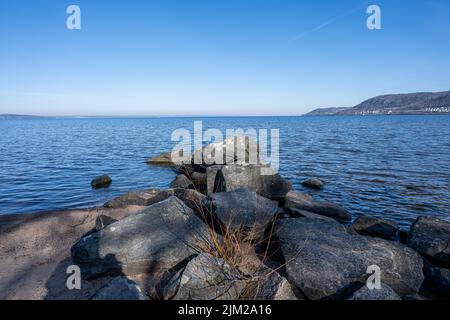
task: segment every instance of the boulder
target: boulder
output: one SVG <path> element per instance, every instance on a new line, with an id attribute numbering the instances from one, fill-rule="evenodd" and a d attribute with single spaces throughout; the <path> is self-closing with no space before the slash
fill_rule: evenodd
<path id="1" fill-rule="evenodd" d="M 237 135 L 215 143 L 210 144 L 202 149 L 194 152 L 191 159 L 192 164 L 208 166 L 216 165 L 233 164 L 235 163 L 240 164 L 251 164 L 256 165 L 260 164 L 259 153 L 259 148 L 254 137 L 249 135 L 237 134 Z"/>
<path id="2" fill-rule="evenodd" d="M 398 294 L 389 286 L 381 283 L 381 289 L 375 289 L 371 290 L 365 285 L 360 289 L 353 293 L 352 297 L 347 300 L 360 300 L 367 301 L 384 300 L 391 301 L 402 300 Z"/>
<path id="3" fill-rule="evenodd" d="M 107 175 L 104 175 L 97 177 L 92 180 L 91 183 L 92 188 L 97 189 L 101 188 L 105 188 L 109 187 L 112 182 L 112 179 Z"/>
<path id="4" fill-rule="evenodd" d="M 173 273 L 172 277 L 164 280 L 160 287 L 161 298 L 168 300 L 235 300 L 239 299 L 245 287 L 246 283 L 238 271 L 223 260 L 206 253 L 202 253 L 189 261 L 185 268 Z"/>
<path id="5" fill-rule="evenodd" d="M 366 216 L 359 216 L 352 225 L 351 229 L 360 234 L 383 238 L 388 240 L 396 238 L 399 227 L 396 223 L 391 221 L 379 218 Z"/>
<path id="6" fill-rule="evenodd" d="M 317 214 L 307 211 L 296 209 L 291 209 L 287 208 L 289 209 L 284 209 L 284 212 L 287 213 L 287 217 L 292 218 L 308 218 L 319 219 L 327 221 L 335 221 L 335 219 L 325 216 Z"/>
<path id="7" fill-rule="evenodd" d="M 416 252 L 405 246 L 381 239 L 349 234 L 344 226 L 335 221 L 306 218 L 280 219 L 275 223 L 275 232 L 285 261 L 287 277 L 291 284 L 295 285 L 308 299 L 343 299 L 348 298 L 348 294 L 359 288 L 361 283 L 365 283 L 370 274 L 367 273 L 367 267 L 375 265 L 381 269 L 381 281 L 389 286 L 401 295 L 416 294 L 420 288 L 423 281 L 422 259 Z"/>
<path id="8" fill-rule="evenodd" d="M 424 272 L 425 278 L 424 286 L 438 298 L 441 299 L 450 299 L 450 269 L 446 269 L 437 267 L 428 262 L 425 262 Z"/>
<path id="9" fill-rule="evenodd" d="M 84 237 L 75 244 L 71 250 L 72 259 L 81 269 L 84 278 L 90 278 L 105 274 L 132 274 L 158 270 L 163 272 L 175 266 L 179 263 L 198 253 L 196 249 L 209 239 L 210 231 L 202 221 L 195 215 L 193 211 L 179 199 L 174 196 L 150 206 L 138 213 L 127 217 L 115 223 L 100 231 Z"/>
<path id="10" fill-rule="evenodd" d="M 248 282 L 247 286 L 245 290 L 245 294 L 244 298 L 248 300 L 299 300 L 295 295 L 290 284 L 287 279 L 278 274 L 276 271 L 266 267 L 254 274 Z"/>
<path id="11" fill-rule="evenodd" d="M 164 200 L 170 197 L 174 196 L 178 198 L 184 202 L 187 206 L 193 210 L 198 213 L 202 213 L 204 208 L 203 207 L 203 203 L 206 197 L 206 196 L 202 194 L 195 190 L 191 189 L 172 188 L 164 190 L 157 194 L 153 200 L 156 203 Z"/>
<path id="12" fill-rule="evenodd" d="M 298 209 L 322 215 L 329 217 L 343 220 L 347 221 L 351 220 L 351 215 L 346 209 L 339 205 L 331 202 L 323 201 L 316 201 L 310 196 L 306 194 L 299 192 L 291 191 L 286 194 L 284 205 L 284 208 Z"/>
<path id="13" fill-rule="evenodd" d="M 176 188 L 189 189 L 194 188 L 194 184 L 186 175 L 182 174 L 181 174 L 176 177 L 176 179 L 171 183 L 170 187 L 172 188 Z"/>
<path id="14" fill-rule="evenodd" d="M 255 192 L 245 188 L 241 188 L 230 192 L 215 193 L 210 195 L 204 206 L 211 209 L 215 219 L 220 223 L 223 231 L 232 232 L 240 235 L 242 240 L 257 240 L 262 237 L 267 226 L 273 219 L 279 210 L 277 202 L 268 199 L 260 196 Z"/>
<path id="15" fill-rule="evenodd" d="M 311 178 L 302 182 L 302 185 L 308 188 L 319 190 L 323 189 L 324 185 L 324 183 L 319 179 L 315 178 Z"/>
<path id="16" fill-rule="evenodd" d="M 155 197 L 161 190 L 154 188 L 148 190 L 142 191 L 133 191 L 113 199 L 104 204 L 104 207 L 109 208 L 122 208 L 131 205 L 144 206 L 148 206 L 154 203 Z"/>
<path id="17" fill-rule="evenodd" d="M 115 277 L 110 283 L 98 290 L 95 294 L 91 299 L 94 300 L 146 300 L 146 298 L 140 289 L 137 284 L 123 276 Z"/>
<path id="18" fill-rule="evenodd" d="M 267 198 L 278 201 L 282 200 L 285 196 L 292 188 L 292 184 L 283 178 L 271 168 L 263 165 L 236 165 L 214 166 L 207 168 L 207 183 L 208 195 L 217 192 L 227 192 L 239 189 L 240 188 L 246 188 L 256 192 L 260 195 Z"/>
<path id="19" fill-rule="evenodd" d="M 412 226 L 407 241 L 407 245 L 414 249 L 431 260 L 434 263 L 443 268 L 450 268 L 450 222 L 446 221 L 431 216 L 429 217 L 419 217 Z"/>

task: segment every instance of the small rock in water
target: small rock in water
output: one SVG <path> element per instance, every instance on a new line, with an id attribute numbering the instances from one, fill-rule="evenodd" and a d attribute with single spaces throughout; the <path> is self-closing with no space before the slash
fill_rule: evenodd
<path id="1" fill-rule="evenodd" d="M 306 187 L 314 189 L 319 190 L 323 189 L 324 185 L 324 183 L 319 179 L 315 178 L 311 178 L 302 182 L 302 185 Z"/>
<path id="2" fill-rule="evenodd" d="M 96 189 L 101 188 L 105 188 L 109 187 L 112 182 L 112 179 L 107 175 L 104 175 L 97 177 L 91 181 L 91 184 L 92 188 Z"/>
<path id="3" fill-rule="evenodd" d="M 172 161 L 172 153 L 170 152 L 165 152 L 146 160 L 147 164 L 165 166 L 174 166 L 174 164 Z"/>

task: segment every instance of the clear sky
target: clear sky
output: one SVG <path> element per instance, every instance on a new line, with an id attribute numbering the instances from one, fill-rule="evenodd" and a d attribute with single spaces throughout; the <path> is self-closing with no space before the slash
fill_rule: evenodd
<path id="1" fill-rule="evenodd" d="M 379 94 L 424 91 L 450 91 L 450 1 L 446 0 L 302 0 L 70 0 L 0 0 L 0 113 L 50 115 L 299 115 L 318 107 L 351 106 Z M 382 30 L 368 30 L 366 26 L 367 8 L 371 4 L 378 4 L 382 11 Z M 67 30 L 66 25 L 66 9 L 71 3 L 81 7 L 81 30 Z"/>

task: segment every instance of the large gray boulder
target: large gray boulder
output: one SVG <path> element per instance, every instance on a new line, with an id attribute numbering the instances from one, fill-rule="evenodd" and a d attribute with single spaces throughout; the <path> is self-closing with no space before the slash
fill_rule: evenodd
<path id="1" fill-rule="evenodd" d="M 351 215 L 346 209 L 339 205 L 331 202 L 323 201 L 316 201 L 310 196 L 306 194 L 300 192 L 290 191 L 285 197 L 284 208 L 287 208 L 303 210 L 333 218 L 339 219 L 347 221 L 351 220 Z"/>
<path id="2" fill-rule="evenodd" d="M 191 164 L 210 166 L 215 165 L 236 164 L 252 164 L 257 165 L 261 163 L 259 157 L 259 147 L 254 136 L 242 134 L 238 134 L 234 136 L 218 142 L 212 143 L 203 148 L 194 152 L 191 159 Z"/>
<path id="3" fill-rule="evenodd" d="M 385 300 L 389 301 L 393 301 L 402 300 L 400 296 L 391 288 L 387 285 L 382 283 L 381 285 L 381 289 L 370 289 L 365 285 L 360 289 L 353 293 L 352 297 L 347 300 L 349 300 L 378 301 Z"/>
<path id="4" fill-rule="evenodd" d="M 135 282 L 132 281 L 122 276 L 120 276 L 113 279 L 105 286 L 99 289 L 94 295 L 91 299 L 94 300 L 146 300 L 145 296 Z"/>
<path id="5" fill-rule="evenodd" d="M 433 262 L 444 268 L 450 268 L 450 222 L 445 221 L 431 216 L 429 217 L 419 217 L 412 226 L 407 241 L 407 245 L 414 249 L 423 255 L 427 257 Z"/>
<path id="6" fill-rule="evenodd" d="M 179 263 L 198 253 L 196 248 L 201 246 L 201 242 L 208 241 L 210 232 L 205 225 L 194 213 L 189 207 L 176 197 L 170 197 L 168 199 L 148 207 L 141 212 L 127 217 L 115 223 L 100 231 L 87 236 L 78 241 L 71 249 L 72 259 L 81 269 L 84 278 L 89 278 L 105 274 L 118 274 L 122 273 L 131 274 L 158 270 L 165 271 L 175 266 Z"/>
<path id="7" fill-rule="evenodd" d="M 256 240 L 262 237 L 267 226 L 273 219 L 279 210 L 277 202 L 268 199 L 260 196 L 255 192 L 245 188 L 241 188 L 230 192 L 215 193 L 209 196 L 206 207 L 211 209 L 215 219 L 219 222 L 225 232 L 232 232 L 240 235 L 242 240 Z"/>
<path id="8" fill-rule="evenodd" d="M 246 286 L 246 282 L 238 271 L 223 260 L 206 253 L 202 253 L 189 261 L 185 268 L 173 273 L 172 276 L 164 280 L 160 286 L 159 290 L 161 297 L 166 300 L 235 300 L 239 299 Z"/>
<path id="9" fill-rule="evenodd" d="M 256 192 L 260 195 L 267 198 L 278 201 L 283 199 L 288 192 L 292 189 L 292 184 L 283 178 L 271 168 L 264 165 L 244 165 L 232 164 L 234 165 L 216 166 L 212 166 L 207 169 L 207 183 L 208 195 L 217 192 L 227 192 L 236 190 L 242 188 L 246 188 Z"/>
<path id="10" fill-rule="evenodd" d="M 161 191 L 155 188 L 150 189 L 142 191 L 135 191 L 127 193 L 121 196 L 115 198 L 108 202 L 104 204 L 104 207 L 109 208 L 122 208 L 131 205 L 144 206 L 148 206 L 154 203 L 154 199 L 156 195 Z"/>
<path id="11" fill-rule="evenodd" d="M 377 238 L 366 237 L 347 233 L 345 227 L 334 221 L 306 218 L 296 218 L 294 219 L 281 219 L 276 222 L 275 230 L 283 256 L 286 262 L 286 270 L 289 281 L 297 286 L 307 298 L 312 299 L 334 298 L 339 299 L 345 298 L 352 289 L 361 283 L 365 283 L 368 277 L 367 270 L 369 266 L 378 266 L 381 270 L 381 282 L 388 285 L 401 295 L 417 294 L 423 281 L 422 259 L 416 252 L 405 246 Z"/>
<path id="12" fill-rule="evenodd" d="M 351 229 L 360 234 L 383 238 L 389 240 L 395 238 L 400 227 L 394 222 L 387 220 L 379 218 L 366 216 L 359 216 L 355 221 L 351 227 Z"/>

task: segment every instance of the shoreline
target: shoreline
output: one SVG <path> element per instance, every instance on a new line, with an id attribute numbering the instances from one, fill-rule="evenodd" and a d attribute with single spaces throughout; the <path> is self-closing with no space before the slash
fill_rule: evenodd
<path id="1" fill-rule="evenodd" d="M 80 291 L 76 290 L 70 291 L 64 290 L 66 278 L 65 268 L 71 264 L 70 249 L 82 236 L 94 228 L 97 217 L 104 214 L 118 220 L 141 210 L 144 206 L 129 206 L 120 209 L 96 208 L 64 210 L 25 214 L 0 216 L 0 299 L 17 300 L 72 299 L 88 299 L 90 293 L 94 292 L 104 283 L 100 282 L 90 283 L 87 289 Z"/>

